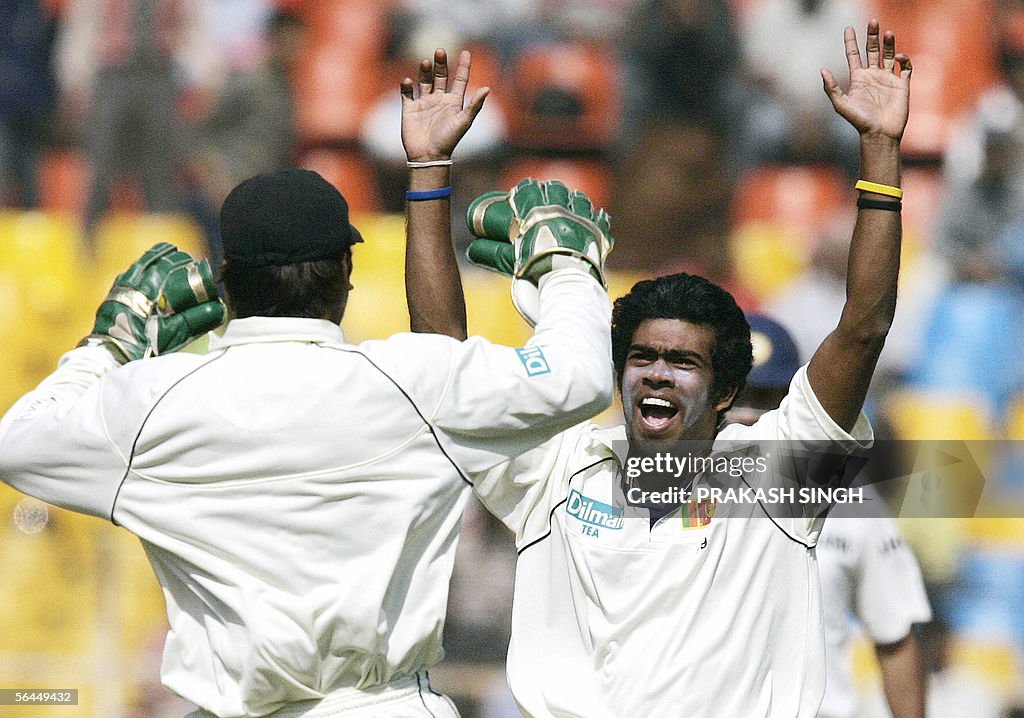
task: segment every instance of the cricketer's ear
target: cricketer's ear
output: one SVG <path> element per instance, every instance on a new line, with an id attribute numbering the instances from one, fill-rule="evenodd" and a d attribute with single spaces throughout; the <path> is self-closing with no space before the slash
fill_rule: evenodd
<path id="1" fill-rule="evenodd" d="M 723 388 L 716 399 L 713 408 L 716 413 L 719 413 L 728 410 L 732 405 L 739 392 L 739 387 L 734 385 Z"/>
<path id="2" fill-rule="evenodd" d="M 343 250 L 341 262 L 342 264 L 342 268 L 343 280 L 347 291 L 351 291 L 354 287 L 350 282 L 353 265 L 352 256 L 352 249 L 350 245 Z"/>

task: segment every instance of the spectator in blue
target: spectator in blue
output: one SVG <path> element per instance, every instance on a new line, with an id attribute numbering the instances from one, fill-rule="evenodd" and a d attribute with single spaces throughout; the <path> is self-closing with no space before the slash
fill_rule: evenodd
<path id="1" fill-rule="evenodd" d="M 4 0 L 0 5 L 0 205 L 30 208 L 39 205 L 38 166 L 47 135 L 55 100 L 55 83 L 50 67 L 53 27 L 51 22 L 46 18 L 38 0 Z"/>

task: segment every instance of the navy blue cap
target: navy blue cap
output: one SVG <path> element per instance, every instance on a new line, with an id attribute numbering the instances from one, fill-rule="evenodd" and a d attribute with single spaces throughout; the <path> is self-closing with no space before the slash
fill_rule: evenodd
<path id="1" fill-rule="evenodd" d="M 342 250 L 362 240 L 358 232 L 349 222 L 348 205 L 341 193 L 318 173 L 303 169 L 289 169 L 248 178 L 232 190 L 225 200 L 221 210 L 221 236 L 225 258 L 254 266 L 278 266 L 340 257 Z"/>
<path id="2" fill-rule="evenodd" d="M 751 314 L 746 317 L 750 325 L 753 356 L 753 367 L 747 379 L 747 386 L 755 388 L 786 388 L 801 365 L 798 349 L 794 341 L 786 329 L 776 321 L 760 314 Z"/>

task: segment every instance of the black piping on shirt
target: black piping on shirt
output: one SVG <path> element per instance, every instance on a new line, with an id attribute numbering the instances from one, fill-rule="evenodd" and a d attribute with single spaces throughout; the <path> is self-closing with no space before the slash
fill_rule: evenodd
<path id="1" fill-rule="evenodd" d="M 109 520 L 115 525 L 119 525 L 114 518 L 115 507 L 121 490 L 130 472 L 138 441 L 145 426 L 155 409 L 171 391 L 186 379 L 192 376 L 201 369 L 220 359 L 226 354 L 226 349 L 223 353 L 189 371 L 168 387 L 154 403 L 143 419 L 133 441 L 125 471 L 116 491 L 110 510 Z"/>
<path id="2" fill-rule="evenodd" d="M 474 483 L 469 479 L 465 473 L 448 453 L 443 446 L 431 422 L 427 420 L 415 402 L 400 384 L 367 356 L 360 351 L 338 347 L 318 345 L 323 348 L 332 349 L 359 356 L 364 359 L 374 368 L 390 381 L 409 403 L 417 414 L 427 427 L 436 444 L 443 455 L 456 471 L 461 479 L 470 486 Z"/>
<path id="3" fill-rule="evenodd" d="M 547 538 L 551 535 L 552 529 L 553 516 L 559 507 L 566 503 L 569 494 L 552 508 L 549 514 L 548 525 L 548 529 L 546 533 L 522 547 L 517 553 L 520 556 L 528 549 Z M 567 481 L 567 485 L 578 475 L 598 465 L 607 461 L 617 461 L 616 456 L 609 456 L 594 462 L 574 472 Z"/>

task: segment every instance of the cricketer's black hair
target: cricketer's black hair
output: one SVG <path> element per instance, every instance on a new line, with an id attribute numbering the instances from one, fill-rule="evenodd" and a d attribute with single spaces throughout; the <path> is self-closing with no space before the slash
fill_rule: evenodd
<path id="1" fill-rule="evenodd" d="M 711 328 L 714 338 L 711 354 L 713 376 L 712 393 L 716 398 L 724 395 L 730 388 L 735 387 L 737 396 L 743 389 L 752 366 L 752 350 L 749 325 L 744 314 L 731 294 L 703 277 L 682 273 L 678 273 L 639 282 L 625 295 L 616 300 L 613 307 L 611 330 L 612 352 L 617 384 L 620 388 L 627 357 L 635 332 L 642 322 L 649 319 L 676 319 Z M 728 407 L 719 414 L 720 421 Z"/>
<path id="2" fill-rule="evenodd" d="M 221 267 L 221 280 L 225 291 L 227 304 L 234 318 L 244 318 L 254 316 L 277 317 L 324 318 L 339 323 L 346 307 L 349 291 L 349 272 L 351 265 L 351 249 L 346 249 L 335 258 L 273 266 L 257 266 L 227 259 Z"/>

